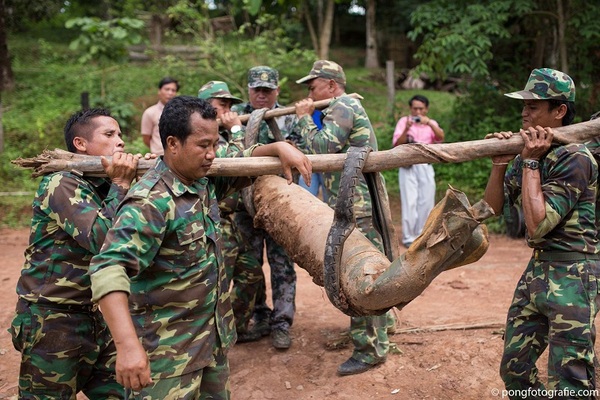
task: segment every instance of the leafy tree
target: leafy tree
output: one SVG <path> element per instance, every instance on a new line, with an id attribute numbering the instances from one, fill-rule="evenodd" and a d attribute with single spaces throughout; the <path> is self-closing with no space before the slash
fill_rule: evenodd
<path id="1" fill-rule="evenodd" d="M 95 18 L 84 17 L 68 20 L 65 25 L 67 29 L 79 29 L 79 36 L 70 43 L 70 49 L 82 51 L 78 60 L 81 64 L 92 63 L 105 67 L 114 62 L 123 62 L 127 60 L 128 55 L 127 46 L 139 43 L 143 40 L 140 32 L 144 25 L 142 20 L 127 18 L 118 18 L 105 21 Z M 101 97 L 105 97 L 104 77 L 101 88 Z"/>
<path id="2" fill-rule="evenodd" d="M 128 53 L 127 46 L 142 42 L 142 37 L 140 32 L 144 25 L 143 21 L 129 18 L 117 18 L 109 20 L 101 20 L 97 18 L 84 17 L 72 19 L 66 22 L 66 27 L 70 29 L 79 29 L 80 33 L 78 37 L 70 43 L 70 49 L 81 52 L 78 61 L 82 64 L 92 63 L 98 65 L 101 69 L 101 88 L 100 99 L 94 101 L 95 105 L 110 108 L 114 116 L 118 119 L 122 129 L 127 129 L 133 116 L 133 105 L 129 103 L 125 104 L 116 102 L 106 94 L 106 76 L 111 65 L 128 61 Z"/>
<path id="3" fill-rule="evenodd" d="M 493 47 L 494 41 L 510 37 L 510 32 L 506 25 L 512 15 L 521 15 L 532 8 L 532 0 L 491 0 L 483 1 L 461 0 L 435 0 L 417 8 L 410 19 L 414 29 L 407 34 L 411 40 L 420 40 L 420 46 L 414 57 L 420 61 L 417 71 L 443 80 L 449 75 L 469 75 L 475 77 L 489 76 L 488 63 L 494 58 Z"/>

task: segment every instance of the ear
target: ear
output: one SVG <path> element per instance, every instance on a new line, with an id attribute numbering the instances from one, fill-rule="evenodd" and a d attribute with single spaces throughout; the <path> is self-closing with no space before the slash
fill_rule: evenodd
<path id="1" fill-rule="evenodd" d="M 87 140 L 81 137 L 77 136 L 73 138 L 73 144 L 77 151 L 81 153 L 86 153 L 87 151 Z"/>
<path id="2" fill-rule="evenodd" d="M 557 113 L 555 117 L 555 119 L 560 120 L 565 116 L 567 111 L 567 107 L 565 104 L 561 104 L 560 106 L 555 109 L 555 110 Z"/>
<path id="3" fill-rule="evenodd" d="M 329 91 L 333 93 L 334 92 L 336 91 L 337 87 L 337 82 L 332 79 L 330 79 L 329 82 Z"/>
<path id="4" fill-rule="evenodd" d="M 166 140 L 166 146 L 170 151 L 171 153 L 176 154 L 180 146 L 180 140 L 173 136 L 168 136 Z"/>

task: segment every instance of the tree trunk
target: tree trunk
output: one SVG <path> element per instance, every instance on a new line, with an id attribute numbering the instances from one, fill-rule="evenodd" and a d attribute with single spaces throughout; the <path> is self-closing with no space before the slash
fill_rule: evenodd
<path id="1" fill-rule="evenodd" d="M 5 0 L 0 0 L 0 92 L 5 91 L 13 90 L 15 85 L 14 76 L 9 55 L 7 42 L 6 19 L 6 15 Z"/>
<path id="2" fill-rule="evenodd" d="M 325 13 L 322 28 L 320 29 L 319 50 L 319 59 L 328 59 L 333 25 L 335 0 L 327 0 Z"/>
<path id="3" fill-rule="evenodd" d="M 2 96 L 3 92 L 14 89 L 15 85 L 14 75 L 12 69 L 7 44 L 6 19 L 6 13 L 5 2 L 4 0 L 0 0 L 0 153 L 3 153 L 4 147 L 4 134 L 2 120 Z"/>
<path id="4" fill-rule="evenodd" d="M 371 69 L 379 68 L 378 55 L 376 20 L 376 0 L 367 0 L 366 17 L 366 52 L 365 67 Z"/>
<path id="5" fill-rule="evenodd" d="M 319 49 L 319 42 L 317 34 L 311 16 L 310 11 L 310 7 L 309 3 L 305 1 L 301 4 L 303 14 L 308 28 L 311 40 L 315 54 L 320 54 Z"/>
<path id="6" fill-rule="evenodd" d="M 560 70 L 565 73 L 569 73 L 567 54 L 567 46 L 565 36 L 565 28 L 566 22 L 563 4 L 563 0 L 557 0 L 557 12 L 558 40 L 558 47 L 560 58 Z"/>

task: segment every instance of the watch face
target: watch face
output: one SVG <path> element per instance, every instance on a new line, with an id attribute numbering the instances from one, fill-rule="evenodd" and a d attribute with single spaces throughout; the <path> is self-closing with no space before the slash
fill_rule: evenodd
<path id="1" fill-rule="evenodd" d="M 236 133 L 240 131 L 241 129 L 242 128 L 238 125 L 236 125 L 232 127 L 231 130 L 232 133 Z"/>
<path id="2" fill-rule="evenodd" d="M 539 162 L 536 160 L 524 160 L 523 163 L 523 167 L 526 168 L 532 169 L 534 170 L 539 168 Z"/>

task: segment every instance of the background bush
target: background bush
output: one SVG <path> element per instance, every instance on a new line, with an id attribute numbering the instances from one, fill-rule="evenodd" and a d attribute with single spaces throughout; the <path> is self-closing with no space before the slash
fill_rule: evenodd
<path id="1" fill-rule="evenodd" d="M 36 191 L 39 179 L 31 179 L 30 171 L 18 169 L 9 162 L 19 157 L 32 157 L 47 149 L 64 148 L 62 127 L 69 116 L 80 107 L 82 92 L 89 93 L 91 106 L 109 107 L 120 124 L 128 152 L 146 152 L 139 130 L 142 111 L 157 101 L 157 83 L 164 76 L 174 76 L 181 84 L 180 94 L 195 96 L 199 87 L 208 80 L 226 80 L 234 94 L 247 100 L 246 80 L 247 68 L 256 65 L 269 65 L 279 69 L 281 81 L 281 104 L 289 104 L 306 96 L 306 87 L 294 82 L 308 72 L 315 58 L 312 52 L 295 48 L 285 38 L 285 33 L 264 29 L 263 33 L 248 38 L 240 32 L 202 44 L 202 52 L 194 63 L 171 56 L 157 58 L 151 62 L 106 63 L 101 65 L 75 63 L 77 56 L 61 37 L 71 37 L 73 32 L 65 31 L 64 36 L 54 33 L 42 40 L 35 31 L 13 37 L 10 46 L 14 56 L 13 65 L 18 89 L 5 95 L 3 120 L 5 135 L 5 149 L 0 162 L 0 178 L 6 191 Z M 518 128 L 520 124 L 520 104 L 505 98 L 494 85 L 474 83 L 463 88 L 461 95 L 430 90 L 397 90 L 393 116 L 390 112 L 383 72 L 363 69 L 356 64 L 358 50 L 354 48 L 333 48 L 331 59 L 338 60 L 345 68 L 348 82 L 347 93 L 359 92 L 377 134 L 380 150 L 390 149 L 393 132 L 398 119 L 409 112 L 408 100 L 416 93 L 424 94 L 430 101 L 430 116 L 439 122 L 446 134 L 446 143 L 481 139 L 489 132 Z M 442 197 L 449 184 L 467 193 L 472 202 L 482 197 L 489 170 L 489 159 L 453 165 L 435 164 L 438 198 Z M 0 225 L 27 226 L 32 195 L 7 198 L 0 196 Z M 397 170 L 383 171 L 390 196 L 399 196 Z M 107 92 L 102 96 L 102 84 Z"/>

